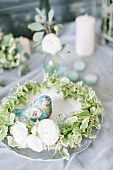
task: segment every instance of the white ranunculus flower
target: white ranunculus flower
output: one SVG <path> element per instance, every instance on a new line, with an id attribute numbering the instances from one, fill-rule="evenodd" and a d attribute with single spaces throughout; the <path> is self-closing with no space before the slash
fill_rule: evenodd
<path id="1" fill-rule="evenodd" d="M 59 138 L 60 132 L 58 127 L 53 120 L 47 119 L 43 119 L 45 120 L 41 120 L 38 126 L 38 133 L 40 137 L 43 142 L 44 143 L 49 146 L 52 145 L 53 145 L 57 142 Z"/>
<path id="2" fill-rule="evenodd" d="M 60 40 L 55 34 L 51 33 L 49 34 L 48 34 L 43 38 L 42 43 L 42 47 L 43 51 L 47 52 L 48 53 L 53 54 L 53 55 L 60 51 L 62 47 Z"/>
<path id="3" fill-rule="evenodd" d="M 17 144 L 19 144 L 21 146 L 25 146 L 26 144 L 27 139 L 28 135 L 28 129 L 26 128 L 26 124 L 19 122 L 15 122 L 17 123 L 13 125 L 11 129 L 12 134 L 14 138 L 15 142 L 17 142 Z"/>
<path id="4" fill-rule="evenodd" d="M 30 135 L 29 136 L 27 140 L 27 144 L 28 148 L 30 148 L 35 151 L 37 152 L 41 152 L 43 149 L 43 144 L 40 138 L 32 134 Z"/>

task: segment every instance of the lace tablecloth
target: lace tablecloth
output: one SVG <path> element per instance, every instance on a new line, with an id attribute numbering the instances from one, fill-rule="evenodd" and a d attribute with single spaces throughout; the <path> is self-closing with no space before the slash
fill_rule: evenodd
<path id="1" fill-rule="evenodd" d="M 104 120 L 102 126 L 102 128 L 98 136 L 92 143 L 90 147 L 78 154 L 73 154 L 70 159 L 69 161 L 63 160 L 64 159 L 58 160 L 47 161 L 29 160 L 16 155 L 2 145 L 2 142 L 0 145 L 0 169 L 3 170 L 113 170 L 113 75 L 108 72 L 108 67 L 110 67 L 111 63 L 111 59 L 112 51 L 111 49 L 105 46 L 97 46 L 95 53 L 91 56 L 83 59 L 86 61 L 87 67 L 87 68 L 84 73 L 81 74 L 81 80 L 82 80 L 85 74 L 90 72 L 98 74 L 99 80 L 97 83 L 93 88 L 104 106 L 105 111 Z M 66 63 L 68 63 L 68 67 L 71 67 L 72 63 L 78 58 L 76 55 L 74 51 L 74 23 L 70 23 L 64 27 L 64 32 L 62 36 L 62 41 L 71 45 L 72 50 L 71 54 L 67 55 L 66 58 Z M 37 80 L 41 80 L 42 76 L 38 76 L 43 74 L 42 73 L 42 68 L 41 66 L 38 73 L 30 77 L 30 79 Z M 25 79 L 21 80 L 25 82 Z M 5 93 L 6 91 L 4 91 L 4 95 Z M 6 90 L 8 91 L 9 89 Z"/>

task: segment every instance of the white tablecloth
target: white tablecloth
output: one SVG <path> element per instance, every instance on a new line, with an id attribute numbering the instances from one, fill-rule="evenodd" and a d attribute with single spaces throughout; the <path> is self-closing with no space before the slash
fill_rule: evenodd
<path id="1" fill-rule="evenodd" d="M 72 155 L 69 161 L 66 161 L 62 159 L 60 160 L 45 161 L 31 160 L 26 159 L 16 155 L 6 148 L 1 144 L 0 153 L 0 170 L 113 170 L 113 75 L 108 72 L 108 68 L 111 64 L 111 59 L 112 51 L 110 48 L 103 46 L 97 46 L 95 53 L 91 56 L 83 59 L 85 62 L 86 60 L 87 68 L 84 73 L 81 74 L 80 79 L 81 80 L 82 80 L 85 74 L 89 72 L 95 73 L 98 75 L 99 79 L 98 83 L 94 86 L 93 85 L 93 89 L 97 92 L 96 93 L 100 100 L 101 99 L 103 106 L 104 104 L 105 112 L 104 121 L 102 125 L 102 128 L 98 136 L 92 143 L 90 147 L 78 154 L 76 154 Z M 72 23 L 65 26 L 64 29 L 62 37 L 62 41 L 66 43 L 68 42 L 71 46 L 72 50 L 71 54 L 67 55 L 66 58 L 66 62 L 68 63 L 68 67 L 72 68 L 71 67 L 74 60 L 78 59 L 74 51 L 74 23 Z M 33 80 L 34 79 L 39 80 L 38 76 L 34 76 Z"/>

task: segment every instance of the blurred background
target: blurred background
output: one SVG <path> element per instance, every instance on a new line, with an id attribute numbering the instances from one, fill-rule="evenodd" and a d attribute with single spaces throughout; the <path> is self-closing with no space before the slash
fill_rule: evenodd
<path id="1" fill-rule="evenodd" d="M 86 13 L 90 15 L 92 15 L 98 18 L 102 17 L 101 16 L 101 0 L 55 0 L 0 0 L 0 28 L 3 32 L 7 33 L 9 32 L 13 33 L 14 36 L 18 36 L 22 35 L 31 38 L 31 32 L 32 31 L 28 30 L 27 26 L 29 23 L 34 21 L 35 9 L 35 7 L 39 7 L 41 9 L 45 10 L 46 12 L 51 8 L 53 8 L 55 11 L 56 18 L 55 16 L 56 21 L 61 22 L 59 23 L 64 23 L 68 22 L 73 21 L 75 20 L 76 16 L 81 15 Z"/>

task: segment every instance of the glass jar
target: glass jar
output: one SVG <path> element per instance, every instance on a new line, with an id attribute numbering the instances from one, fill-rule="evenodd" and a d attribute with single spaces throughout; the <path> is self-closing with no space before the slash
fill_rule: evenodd
<path id="1" fill-rule="evenodd" d="M 64 56 L 58 55 L 45 54 L 44 65 L 44 69 L 46 74 L 47 72 L 50 76 L 51 75 L 55 72 L 57 72 L 58 76 L 61 77 L 65 76 L 66 74 L 66 68 L 64 60 Z"/>

